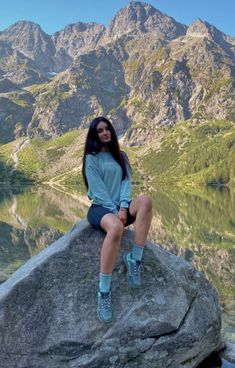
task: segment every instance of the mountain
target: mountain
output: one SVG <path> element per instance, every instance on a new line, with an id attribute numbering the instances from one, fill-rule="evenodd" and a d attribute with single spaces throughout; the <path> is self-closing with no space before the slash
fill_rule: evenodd
<path id="1" fill-rule="evenodd" d="M 43 31 L 39 25 L 32 22 L 26 21 L 18 21 L 0 34 L 0 39 L 10 44 L 13 49 L 19 52 L 27 58 L 33 61 L 35 66 L 36 67 L 41 70 L 50 71 L 53 67 L 53 59 L 55 51 L 54 45 L 52 40 L 50 36 L 43 32 Z"/>
<path id="2" fill-rule="evenodd" d="M 149 4 L 140 2 L 130 2 L 126 8 L 121 9 L 113 19 L 107 29 L 103 39 L 107 42 L 114 42 L 119 39 L 124 37 L 124 39 L 137 38 L 141 37 L 147 33 L 155 33 L 158 38 L 167 41 L 185 34 L 187 27 L 177 22 L 172 18 L 162 13 Z"/>
<path id="3" fill-rule="evenodd" d="M 101 25 L 94 23 L 86 23 L 78 22 L 80 23 L 72 24 L 67 26 L 62 30 L 56 33 L 52 36 L 52 40 L 55 46 L 54 63 L 55 61 L 54 70 L 58 72 L 63 70 L 70 66 L 73 61 L 80 55 L 88 52 L 93 50 L 97 45 L 100 39 L 105 31 L 105 27 Z"/>
<path id="4" fill-rule="evenodd" d="M 235 55 L 235 38 L 226 35 L 208 23 L 197 19 L 189 28 L 177 22 L 172 18 L 162 13 L 149 4 L 140 2 L 130 2 L 127 6 L 119 11 L 107 27 L 94 23 L 77 23 L 69 25 L 51 36 L 45 34 L 39 25 L 26 21 L 19 21 L 0 33 L 0 96 L 1 102 L 0 129 L 1 143 L 6 143 L 19 136 L 40 137 L 47 139 L 58 136 L 69 130 L 86 127 L 90 120 L 97 115 L 104 115 L 111 118 L 119 134 L 125 134 L 124 140 L 129 146 L 158 140 L 159 132 L 172 127 L 178 122 L 187 121 L 200 125 L 212 120 L 221 120 L 235 121 L 234 85 Z M 16 125 L 23 127 L 18 130 Z"/>
<path id="5" fill-rule="evenodd" d="M 41 71 L 37 69 L 32 60 L 16 49 L 9 43 L 0 39 L 0 79 L 8 79 L 12 82 L 16 84 L 19 88 L 30 84 L 37 83 L 45 82 L 47 79 L 43 76 Z M 7 90 L 0 93 L 8 92 Z"/>

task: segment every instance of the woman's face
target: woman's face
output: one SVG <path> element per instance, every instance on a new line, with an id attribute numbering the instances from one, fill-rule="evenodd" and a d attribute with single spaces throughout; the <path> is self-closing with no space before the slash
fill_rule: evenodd
<path id="1" fill-rule="evenodd" d="M 109 127 L 107 123 L 102 121 L 97 125 L 97 131 L 98 137 L 100 141 L 102 144 L 106 144 L 110 142 L 111 140 L 111 132 Z"/>

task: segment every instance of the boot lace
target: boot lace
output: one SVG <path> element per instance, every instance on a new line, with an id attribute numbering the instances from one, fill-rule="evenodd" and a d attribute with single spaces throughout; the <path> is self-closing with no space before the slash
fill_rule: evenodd
<path id="1" fill-rule="evenodd" d="M 140 276 L 140 272 L 141 262 L 139 261 L 135 261 L 131 263 L 131 272 L 133 276 L 137 276 L 138 277 Z"/>
<path id="2" fill-rule="evenodd" d="M 111 293 L 109 292 L 107 293 L 101 293 L 101 299 L 100 301 L 101 305 L 100 305 L 102 309 L 107 310 L 111 308 Z"/>

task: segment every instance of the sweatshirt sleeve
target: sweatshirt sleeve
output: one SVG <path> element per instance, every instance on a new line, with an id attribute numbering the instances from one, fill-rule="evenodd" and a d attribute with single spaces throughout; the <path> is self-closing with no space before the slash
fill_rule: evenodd
<path id="1" fill-rule="evenodd" d="M 99 203 L 103 206 L 109 209 L 114 213 L 118 212 L 116 207 L 109 195 L 109 194 L 105 185 L 101 177 L 97 162 L 94 156 L 89 154 L 87 156 L 86 154 L 85 167 L 85 171 L 88 184 L 88 196 L 89 198 L 94 200 Z"/>
<path id="2" fill-rule="evenodd" d="M 123 208 L 128 208 L 129 204 L 129 203 L 131 200 L 131 172 L 130 167 L 127 160 L 126 161 L 127 171 L 128 175 L 126 176 L 124 180 L 123 179 L 121 184 L 120 199 L 120 207 Z"/>

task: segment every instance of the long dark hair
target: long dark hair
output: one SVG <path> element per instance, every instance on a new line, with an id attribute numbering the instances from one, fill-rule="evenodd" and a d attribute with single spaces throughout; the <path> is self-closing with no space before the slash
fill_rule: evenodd
<path id="1" fill-rule="evenodd" d="M 127 164 L 129 167 L 129 162 L 126 154 L 120 150 L 120 148 L 116 133 L 110 121 L 104 117 L 98 117 L 91 121 L 89 128 L 86 139 L 85 144 L 83 159 L 82 174 L 86 187 L 88 188 L 88 184 L 85 172 L 85 163 L 86 155 L 89 154 L 95 155 L 101 151 L 102 145 L 99 139 L 97 132 L 97 125 L 101 122 L 105 122 L 108 126 L 111 133 L 111 140 L 108 144 L 109 151 L 117 162 L 121 166 L 123 174 L 122 179 L 128 176 L 127 168 Z"/>

